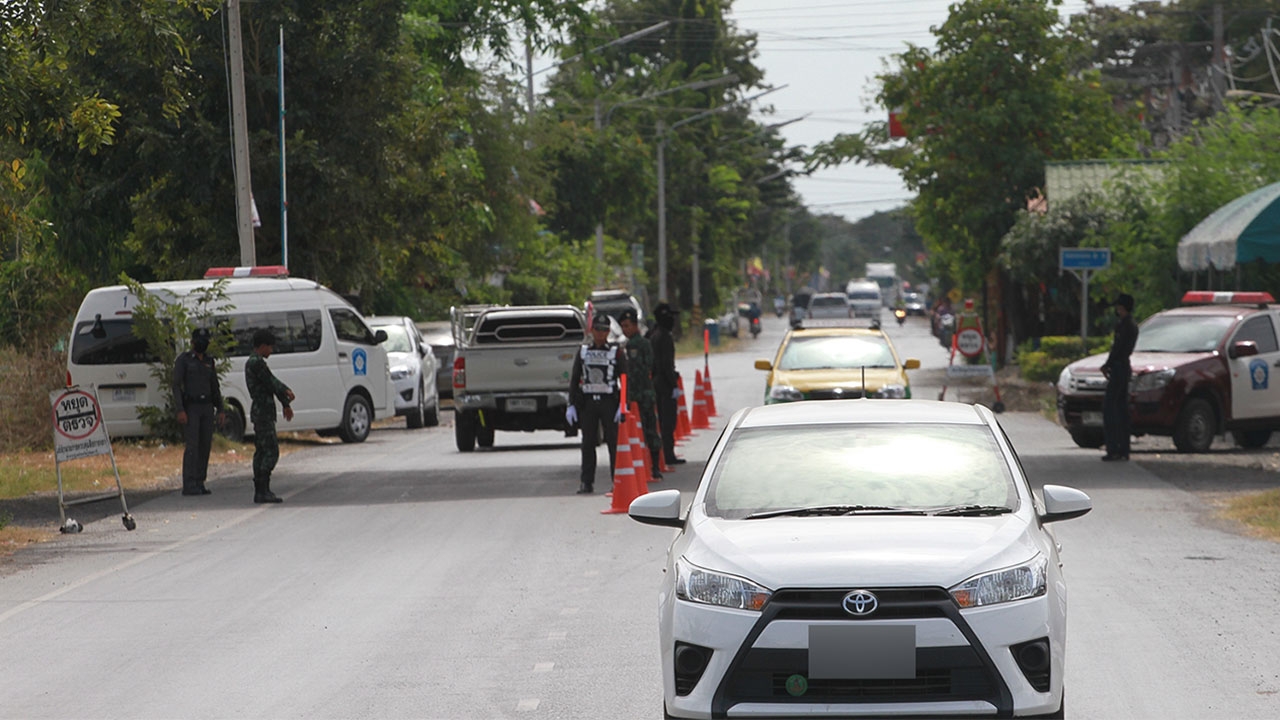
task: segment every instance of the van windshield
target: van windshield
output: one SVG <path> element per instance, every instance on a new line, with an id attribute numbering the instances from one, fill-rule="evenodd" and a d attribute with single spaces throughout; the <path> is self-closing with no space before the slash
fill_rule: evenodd
<path id="1" fill-rule="evenodd" d="M 132 320 L 105 320 L 101 325 L 105 334 L 101 337 L 94 337 L 92 321 L 82 322 L 77 325 L 72 338 L 71 355 L 73 365 L 136 364 L 158 362 L 160 357 L 149 351 L 145 341 L 132 333 Z"/>

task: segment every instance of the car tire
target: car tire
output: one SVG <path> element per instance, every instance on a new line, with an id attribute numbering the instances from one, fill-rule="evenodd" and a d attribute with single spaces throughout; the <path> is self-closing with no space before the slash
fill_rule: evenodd
<path id="1" fill-rule="evenodd" d="M 368 436 L 372 426 L 373 414 L 369 401 L 359 394 L 355 393 L 349 395 L 344 406 L 341 424 L 338 429 L 338 435 L 344 443 L 359 443 L 364 441 Z"/>
<path id="2" fill-rule="evenodd" d="M 430 427 L 436 427 L 440 424 L 439 411 L 439 399 L 437 396 L 435 403 L 425 411 L 424 422 L 425 426 Z"/>
<path id="3" fill-rule="evenodd" d="M 415 408 L 406 413 L 406 424 L 409 429 L 418 429 L 423 427 L 425 414 L 424 391 L 421 381 L 417 390 L 417 403 Z"/>
<path id="4" fill-rule="evenodd" d="M 243 442 L 245 438 L 246 428 L 246 423 L 245 418 L 241 410 L 233 404 L 228 404 L 224 414 L 223 424 L 218 428 L 218 432 L 229 440 L 236 443 Z"/>
<path id="5" fill-rule="evenodd" d="M 1237 445 L 1243 448 L 1252 449 L 1260 448 L 1266 445 L 1272 434 L 1272 430 L 1247 430 L 1233 431 L 1232 435 Z"/>
<path id="6" fill-rule="evenodd" d="M 1187 401 L 1179 415 L 1174 427 L 1173 440 L 1177 451 L 1185 453 L 1203 453 L 1209 450 L 1216 432 L 1216 416 L 1212 404 L 1204 398 L 1192 398 Z"/>
<path id="7" fill-rule="evenodd" d="M 475 412 L 459 410 L 455 412 L 455 441 L 458 451 L 466 453 L 474 451 L 476 438 L 476 424 L 477 418 Z"/>
<path id="8" fill-rule="evenodd" d="M 490 448 L 494 446 L 495 431 L 492 427 L 481 424 L 477 424 L 475 435 L 477 444 L 480 448 Z"/>
<path id="9" fill-rule="evenodd" d="M 1102 447 L 1105 443 L 1105 436 L 1103 431 L 1094 429 L 1072 429 L 1068 431 L 1074 443 L 1079 447 L 1089 449 L 1097 449 Z"/>

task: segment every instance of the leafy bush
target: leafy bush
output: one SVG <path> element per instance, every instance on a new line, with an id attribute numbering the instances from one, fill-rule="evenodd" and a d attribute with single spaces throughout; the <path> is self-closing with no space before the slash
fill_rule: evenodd
<path id="1" fill-rule="evenodd" d="M 1065 366 L 1078 359 L 1109 350 L 1111 337 L 1088 337 L 1088 352 L 1083 352 L 1081 340 L 1078 336 L 1051 336 L 1040 338 L 1039 349 L 1036 349 L 1034 341 L 1027 341 L 1019 345 L 1015 353 L 1015 360 L 1019 368 L 1020 376 L 1025 380 L 1055 382 Z"/>
<path id="2" fill-rule="evenodd" d="M 64 354 L 51 346 L 51 342 L 33 342 L 24 348 L 0 347 L 0 452 L 16 452 L 26 450 L 47 450 L 53 446 L 53 432 L 51 414 L 50 393 L 65 386 L 66 361 Z"/>

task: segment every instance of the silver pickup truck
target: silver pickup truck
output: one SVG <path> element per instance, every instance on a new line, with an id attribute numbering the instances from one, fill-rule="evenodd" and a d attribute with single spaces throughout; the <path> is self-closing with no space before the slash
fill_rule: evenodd
<path id="1" fill-rule="evenodd" d="M 557 430 L 572 438 L 578 432 L 565 421 L 570 378 L 575 355 L 586 340 L 585 317 L 580 309 L 567 305 L 521 306 L 473 306 L 452 307 L 451 322 L 456 349 L 453 370 L 453 393 L 456 445 L 460 452 L 472 452 L 476 446 L 492 447 L 496 430 L 513 431 Z"/>

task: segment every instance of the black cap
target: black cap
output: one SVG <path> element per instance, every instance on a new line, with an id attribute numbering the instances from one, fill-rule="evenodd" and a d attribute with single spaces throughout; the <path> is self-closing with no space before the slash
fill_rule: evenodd
<path id="1" fill-rule="evenodd" d="M 664 302 L 657 305 L 654 310 L 654 316 L 660 319 L 662 318 L 675 317 L 679 312 L 669 304 Z"/>
<path id="2" fill-rule="evenodd" d="M 633 308 L 628 308 L 621 312 L 618 318 L 619 322 L 629 321 L 638 323 L 638 313 Z"/>
<path id="3" fill-rule="evenodd" d="M 611 330 L 611 325 L 608 315 L 604 313 L 597 313 L 593 318 L 592 325 L 592 329 Z"/>
<path id="4" fill-rule="evenodd" d="M 1134 298 L 1128 294 L 1120 294 L 1116 299 L 1113 304 L 1122 307 L 1131 312 L 1134 307 Z"/>
<path id="5" fill-rule="evenodd" d="M 208 340 L 211 336 L 210 331 L 206 328 L 194 328 L 192 331 L 191 338 L 193 341 L 202 340 Z"/>

